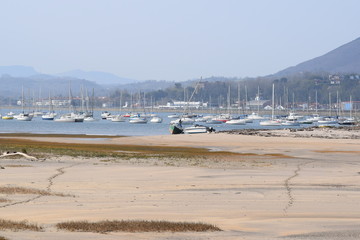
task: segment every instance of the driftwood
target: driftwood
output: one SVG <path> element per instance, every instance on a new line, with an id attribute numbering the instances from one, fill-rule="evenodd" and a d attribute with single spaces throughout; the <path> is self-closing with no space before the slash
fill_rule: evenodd
<path id="1" fill-rule="evenodd" d="M 20 155 L 32 161 L 37 160 L 39 160 L 36 157 L 28 155 L 28 154 L 20 152 L 3 152 L 2 156 L 1 154 L 0 157 L 0 158 L 3 157 L 13 156 Z"/>

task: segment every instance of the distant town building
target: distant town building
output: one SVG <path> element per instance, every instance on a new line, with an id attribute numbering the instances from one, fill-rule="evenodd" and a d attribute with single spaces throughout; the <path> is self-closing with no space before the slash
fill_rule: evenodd
<path id="1" fill-rule="evenodd" d="M 255 110 L 259 108 L 259 109 L 263 109 L 267 106 L 271 105 L 271 101 L 269 100 L 251 100 L 253 101 L 248 101 L 246 104 L 246 108 L 251 110 Z"/>
<path id="2" fill-rule="evenodd" d="M 347 111 L 360 109 L 360 101 L 354 101 L 350 102 L 348 101 L 344 101 L 346 102 L 341 102 L 341 106 L 340 104 L 341 109 Z"/>
<path id="3" fill-rule="evenodd" d="M 333 75 L 329 75 L 329 76 L 328 78 L 331 85 L 340 85 L 341 83 L 342 77 L 340 75 L 336 75 L 337 74 Z"/>
<path id="4" fill-rule="evenodd" d="M 162 105 L 158 107 L 161 108 L 166 109 L 164 108 L 171 109 L 178 109 L 191 108 L 193 109 L 206 108 L 208 107 L 208 103 L 199 102 L 195 102 L 179 101 L 175 101 L 171 102 L 168 102 L 167 105 Z"/>

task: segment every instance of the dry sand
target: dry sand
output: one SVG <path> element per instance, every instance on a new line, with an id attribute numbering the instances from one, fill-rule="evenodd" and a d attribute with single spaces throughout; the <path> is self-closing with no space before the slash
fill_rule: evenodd
<path id="1" fill-rule="evenodd" d="M 243 239 L 360 239 L 360 139 L 339 139 L 249 136 L 220 133 L 221 134 L 177 135 L 117 138 L 100 141 L 104 143 L 204 147 L 214 150 L 223 150 L 244 153 L 254 153 L 259 155 L 252 157 L 241 157 L 227 161 L 215 162 L 205 162 L 191 166 L 177 162 L 176 166 L 161 164 L 156 158 L 146 163 L 127 161 L 110 162 L 103 159 L 91 159 L 64 157 L 51 157 L 42 162 L 21 159 L 0 159 L 0 165 L 6 168 L 0 170 L 0 186 L 28 187 L 73 195 L 62 197 L 57 196 L 15 195 L 0 195 L 12 202 L 0 202 L 0 218 L 11 220 L 26 220 L 45 226 L 44 232 L 0 232 L 0 236 L 4 236 L 12 240 L 18 240 L 109 239 Z M 72 220 L 82 220 L 97 221 L 107 219 L 111 220 L 134 219 L 202 222 L 214 224 L 224 230 L 220 232 L 189 233 L 110 233 L 106 234 L 88 233 L 71 233 L 54 229 L 55 223 Z M 48 141 L 58 141 L 79 143 L 84 142 L 89 143 L 94 141 L 66 138 L 59 139 L 47 138 Z M 263 154 L 274 154 L 273 158 Z M 275 157 L 281 154 L 288 157 Z"/>

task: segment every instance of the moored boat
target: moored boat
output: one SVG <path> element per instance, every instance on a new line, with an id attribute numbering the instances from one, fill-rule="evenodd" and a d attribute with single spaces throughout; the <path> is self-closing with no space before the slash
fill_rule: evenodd
<path id="1" fill-rule="evenodd" d="M 111 121 L 114 122 L 125 122 L 125 118 L 120 114 L 116 115 L 114 115 L 111 117 Z"/>
<path id="2" fill-rule="evenodd" d="M 160 117 L 155 116 L 151 118 L 150 121 L 152 123 L 161 123 L 162 122 L 162 118 Z"/>
<path id="3" fill-rule="evenodd" d="M 6 115 L 1 117 L 3 118 L 1 119 L 6 120 L 13 120 L 14 118 L 14 116 L 12 115 Z"/>
<path id="4" fill-rule="evenodd" d="M 16 119 L 20 121 L 31 121 L 33 117 L 34 116 L 28 113 L 20 113 L 17 117 Z"/>
<path id="5" fill-rule="evenodd" d="M 246 124 L 246 120 L 244 119 L 231 119 L 233 120 L 226 121 L 225 124 L 234 125 L 244 125 Z"/>
<path id="6" fill-rule="evenodd" d="M 209 127 L 201 125 L 195 124 L 194 126 L 188 127 L 184 129 L 184 133 L 187 134 L 191 134 L 206 133 L 210 133 L 215 131 L 216 130 L 211 127 Z"/>
<path id="7" fill-rule="evenodd" d="M 129 123 L 136 124 L 145 124 L 147 123 L 147 119 L 142 117 L 134 117 L 129 119 Z"/>
<path id="8" fill-rule="evenodd" d="M 61 118 L 55 119 L 54 120 L 54 121 L 59 122 L 75 122 L 75 118 L 72 117 L 71 114 L 65 114 L 61 116 L 59 117 Z"/>
<path id="9" fill-rule="evenodd" d="M 55 116 L 56 118 L 56 113 L 53 112 L 49 112 L 43 115 L 42 116 L 42 120 L 54 120 Z"/>

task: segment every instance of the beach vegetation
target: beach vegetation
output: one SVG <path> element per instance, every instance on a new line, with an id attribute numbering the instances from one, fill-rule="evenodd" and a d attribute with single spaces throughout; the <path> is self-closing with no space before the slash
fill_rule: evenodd
<path id="1" fill-rule="evenodd" d="M 64 156 L 90 158 L 100 158 L 102 163 L 117 163 L 121 161 L 127 161 L 136 163 L 136 161 L 145 161 L 151 164 L 153 162 L 163 162 L 164 165 L 171 166 L 183 165 L 184 163 L 190 166 L 207 166 L 203 163 L 210 162 L 218 163 L 225 162 L 240 162 L 261 159 L 292 158 L 289 156 L 278 154 L 266 154 L 244 153 L 221 151 L 215 151 L 204 148 L 200 148 L 173 146 L 160 146 L 138 145 L 123 144 L 101 143 L 71 143 L 61 142 L 61 138 L 58 142 L 53 142 L 41 141 L 41 137 L 49 137 L 44 134 L 31 134 L 34 138 L 35 136 L 40 140 L 36 141 L 26 138 L 22 138 L 10 137 L 12 134 L 5 134 L 6 137 L 0 138 L 0 151 L 4 152 L 9 151 L 19 151 L 24 148 L 29 155 L 36 157 L 39 159 L 54 156 Z M 12 156 L 17 158 L 23 156 Z M 73 136 L 68 135 L 67 139 Z"/>
<path id="2" fill-rule="evenodd" d="M 25 230 L 34 231 L 41 231 L 44 229 L 36 224 L 30 223 L 26 221 L 15 221 L 0 219 L 0 230 L 4 230 L 21 231 Z M 1 237 L 0 239 L 1 240 Z"/>
<path id="3" fill-rule="evenodd" d="M 71 195 L 67 195 L 60 193 L 54 193 L 49 191 L 36 189 L 32 188 L 18 187 L 13 187 L 3 186 L 1 187 L 0 188 L 0 194 L 5 194 L 10 195 L 21 194 L 28 195 L 26 194 L 32 195 L 30 194 L 36 195 L 47 196 L 51 196 L 66 197 Z"/>
<path id="4" fill-rule="evenodd" d="M 113 232 L 194 232 L 217 231 L 222 231 L 217 227 L 210 224 L 201 223 L 181 222 L 157 221 L 133 220 L 124 220 L 118 221 L 116 220 L 112 221 L 107 220 L 103 221 L 96 222 L 80 221 L 72 221 L 55 224 L 59 230 L 65 230 L 75 232 L 94 232 L 98 233 Z"/>
<path id="5" fill-rule="evenodd" d="M 0 203 L 3 203 L 11 201 L 9 200 L 4 198 L 0 198 Z"/>

